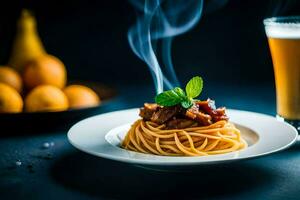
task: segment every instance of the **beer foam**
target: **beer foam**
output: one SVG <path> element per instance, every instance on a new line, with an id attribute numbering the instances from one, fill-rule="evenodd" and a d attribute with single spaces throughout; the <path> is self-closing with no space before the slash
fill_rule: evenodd
<path id="1" fill-rule="evenodd" d="M 271 38 L 275 38 L 292 39 L 300 39 L 300 23 L 281 23 L 279 24 L 274 22 L 266 25 L 265 26 L 266 35 Z"/>

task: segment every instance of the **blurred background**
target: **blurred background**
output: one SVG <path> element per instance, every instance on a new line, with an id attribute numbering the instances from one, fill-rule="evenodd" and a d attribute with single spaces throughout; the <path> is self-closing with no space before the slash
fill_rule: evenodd
<path id="1" fill-rule="evenodd" d="M 5 65 L 9 56 L 16 28 L 16 21 L 20 14 L 22 8 L 27 8 L 33 11 L 37 20 L 39 34 L 47 52 L 60 58 L 65 63 L 70 79 L 91 80 L 115 85 L 130 84 L 152 84 L 152 80 L 146 64 L 136 57 L 130 48 L 127 39 L 127 31 L 136 19 L 135 11 L 128 1 L 120 0 L 109 1 L 83 0 L 66 1 L 38 0 L 24 1 L 13 0 L 0 3 L 1 10 L 0 15 L 0 63 Z M 202 18 L 195 28 L 185 34 L 179 36 L 174 39 L 172 51 L 174 64 L 179 80 L 183 83 L 196 74 L 200 74 L 207 80 L 211 80 L 226 84 L 252 84 L 257 83 L 268 84 L 273 88 L 273 70 L 267 42 L 262 22 L 264 18 L 276 15 L 291 15 L 298 12 L 300 8 L 300 2 L 295 1 L 251 0 L 242 1 L 236 0 L 205 0 Z"/>

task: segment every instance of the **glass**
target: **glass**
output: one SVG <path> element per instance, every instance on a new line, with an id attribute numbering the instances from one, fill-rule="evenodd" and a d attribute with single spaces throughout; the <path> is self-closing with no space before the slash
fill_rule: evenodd
<path id="1" fill-rule="evenodd" d="M 265 29 L 268 40 L 272 58 L 275 78 L 276 88 L 276 95 L 277 115 L 278 119 L 283 120 L 293 125 L 300 132 L 300 16 L 292 16 L 290 17 L 277 17 L 269 18 L 264 20 Z"/>

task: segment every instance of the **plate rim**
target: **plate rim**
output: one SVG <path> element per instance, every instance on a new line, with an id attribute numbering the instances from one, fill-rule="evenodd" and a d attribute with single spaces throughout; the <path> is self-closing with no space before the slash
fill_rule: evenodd
<path id="1" fill-rule="evenodd" d="M 287 149 L 296 143 L 298 137 L 298 133 L 296 129 L 291 125 L 285 122 L 277 121 L 279 123 L 283 124 L 293 130 L 294 135 L 293 140 L 281 147 L 273 150 L 258 154 L 251 155 L 244 157 L 234 157 L 218 160 L 207 160 L 202 162 L 198 160 L 194 162 L 180 162 L 176 161 L 170 162 L 164 162 L 160 160 L 140 160 L 141 162 L 137 159 L 130 159 L 118 156 L 105 154 L 105 153 L 94 152 L 83 148 L 72 141 L 71 136 L 73 130 L 82 123 L 89 120 L 93 118 L 97 118 L 98 116 L 102 116 L 114 114 L 120 112 L 128 112 L 133 111 L 139 108 L 131 108 L 129 109 L 124 109 L 105 113 L 89 117 L 84 119 L 80 121 L 75 124 L 68 130 L 67 135 L 68 140 L 72 146 L 81 151 L 94 156 L 115 161 L 139 165 L 165 166 L 184 166 L 203 165 L 207 165 L 233 162 L 246 160 L 258 158 L 270 155 Z M 251 114 L 260 115 L 264 117 L 271 118 L 272 120 L 276 119 L 274 116 L 262 113 L 236 109 L 227 109 L 228 111 L 233 112 L 238 112 L 246 114 Z M 104 139 L 108 132 L 103 136 Z M 251 127 L 246 127 L 253 130 Z M 187 158 L 192 158 L 191 156 Z M 183 157 L 186 158 L 186 156 Z"/>

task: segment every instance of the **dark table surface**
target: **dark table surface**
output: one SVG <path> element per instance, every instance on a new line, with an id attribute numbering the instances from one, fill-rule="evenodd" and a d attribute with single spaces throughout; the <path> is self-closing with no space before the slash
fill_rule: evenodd
<path id="1" fill-rule="evenodd" d="M 160 172 L 143 169 L 135 166 L 99 158 L 81 152 L 72 147 L 67 140 L 66 131 L 52 132 L 46 130 L 42 132 L 19 136 L 13 135 L 0 138 L 0 199 L 142 199 L 158 199 L 162 198 L 167 199 L 171 196 L 183 199 L 283 199 L 300 199 L 300 143 L 297 143 L 287 150 L 262 158 L 228 164 L 224 164 L 202 167 L 186 172 Z M 275 111 L 274 89 L 272 84 L 266 84 L 242 86 L 222 85 L 214 84 L 205 87 L 207 91 L 215 91 L 211 93 L 204 93 L 204 96 L 214 97 L 221 104 L 231 108 L 249 110 L 274 115 Z M 150 101 L 153 94 L 153 87 L 139 86 L 119 87 L 119 96 L 105 107 L 105 111 L 110 111 L 141 106 L 144 101 Z M 43 147 L 44 143 L 49 143 L 49 148 Z"/>

